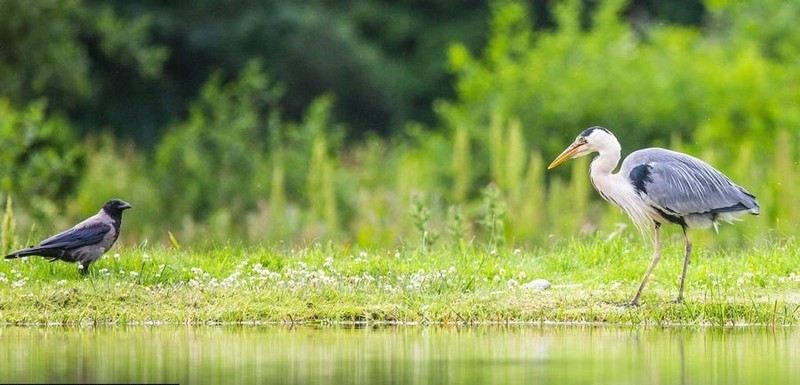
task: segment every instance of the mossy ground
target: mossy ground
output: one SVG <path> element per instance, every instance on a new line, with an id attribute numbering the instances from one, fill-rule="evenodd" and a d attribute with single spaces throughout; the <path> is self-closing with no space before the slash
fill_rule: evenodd
<path id="1" fill-rule="evenodd" d="M 93 265 L 91 275 L 81 276 L 74 265 L 34 258 L 0 262 L 0 322 L 15 324 L 56 323 L 109 323 L 116 324 L 158 322 L 191 323 L 232 323 L 265 322 L 286 323 L 391 322 L 442 323 L 575 322 L 627 324 L 732 325 L 736 324 L 791 325 L 800 323 L 800 261 L 795 241 L 765 242 L 747 248 L 698 250 L 690 265 L 684 304 L 674 304 L 682 260 L 680 242 L 668 245 L 643 297 L 643 306 L 633 308 L 622 306 L 633 294 L 649 261 L 651 249 L 638 240 L 591 238 L 564 242 L 549 249 L 502 248 L 495 250 L 468 248 L 366 250 L 328 244 L 302 248 L 218 246 L 205 251 L 179 251 L 162 247 L 117 248 Z M 527 283 L 542 278 L 553 284 L 543 291 Z"/>

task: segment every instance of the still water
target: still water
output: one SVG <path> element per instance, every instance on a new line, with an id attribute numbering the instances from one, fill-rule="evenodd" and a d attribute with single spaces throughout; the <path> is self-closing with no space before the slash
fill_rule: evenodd
<path id="1" fill-rule="evenodd" d="M 0 327 L 0 383 L 70 382 L 74 383 L 111 382 L 207 384 L 413 384 L 786 384 L 800 382 L 800 330 L 791 328 L 768 329 L 764 328 L 644 328 L 537 326 L 432 327 L 418 326 L 369 327 L 251 326 L 225 327 L 145 326 L 139 327 L 62 328 Z"/>

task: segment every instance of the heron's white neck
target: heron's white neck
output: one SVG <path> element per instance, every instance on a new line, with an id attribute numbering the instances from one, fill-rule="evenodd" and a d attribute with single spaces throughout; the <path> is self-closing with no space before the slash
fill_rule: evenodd
<path id="1" fill-rule="evenodd" d="M 618 144 L 615 146 L 609 146 L 609 148 L 602 149 L 598 153 L 599 155 L 592 160 L 590 167 L 590 174 L 593 178 L 611 174 L 616 167 L 620 159 L 620 155 L 621 149 Z"/>
<path id="2" fill-rule="evenodd" d="M 624 208 L 620 198 L 630 195 L 634 191 L 630 191 L 630 186 L 617 174 L 612 172 L 616 168 L 620 158 L 620 149 L 618 145 L 602 149 L 598 151 L 598 156 L 593 159 L 590 165 L 590 178 L 594 187 L 604 199 L 621 207 Z"/>
<path id="3" fill-rule="evenodd" d="M 593 185 L 600 195 L 606 200 L 616 205 L 626 212 L 640 231 L 645 232 L 651 221 L 647 207 L 626 178 L 618 173 L 612 173 L 619 163 L 621 149 L 617 142 L 598 151 L 599 155 L 593 159 L 590 165 L 590 178 Z"/>

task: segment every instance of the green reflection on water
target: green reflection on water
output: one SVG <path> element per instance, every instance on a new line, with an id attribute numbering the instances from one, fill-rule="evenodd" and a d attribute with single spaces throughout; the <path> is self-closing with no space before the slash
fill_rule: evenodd
<path id="1" fill-rule="evenodd" d="M 800 376 L 800 330 L 791 328 L 768 329 L 754 328 L 706 329 L 524 326 L 440 327 L 407 326 L 367 328 L 284 326 L 194 327 L 159 326 L 143 327 L 60 328 L 0 327 L 0 382 L 174 382 L 186 384 L 238 384 L 242 383 L 287 384 L 317 383 L 334 384 L 514 384 L 527 383 L 550 384 L 772 384 L 794 383 Z"/>

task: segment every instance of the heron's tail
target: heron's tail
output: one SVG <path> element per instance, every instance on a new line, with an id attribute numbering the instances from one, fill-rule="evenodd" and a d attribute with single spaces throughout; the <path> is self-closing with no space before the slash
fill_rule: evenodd
<path id="1" fill-rule="evenodd" d="M 739 204 L 743 206 L 743 209 L 746 209 L 750 214 L 755 215 L 760 215 L 760 207 L 755 196 L 740 186 L 738 186 L 740 191 L 745 195 Z"/>

